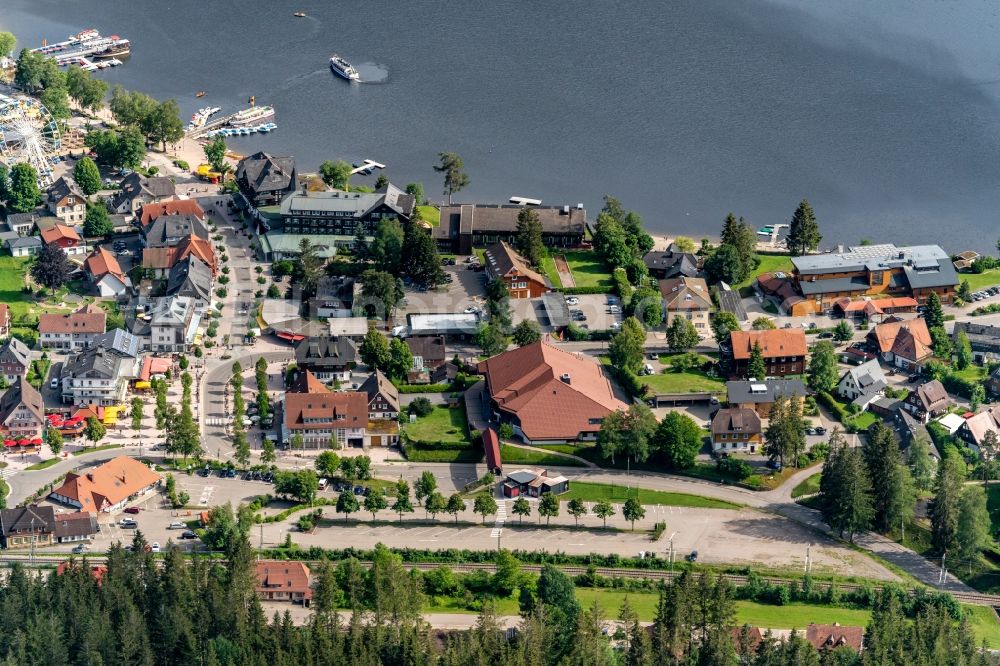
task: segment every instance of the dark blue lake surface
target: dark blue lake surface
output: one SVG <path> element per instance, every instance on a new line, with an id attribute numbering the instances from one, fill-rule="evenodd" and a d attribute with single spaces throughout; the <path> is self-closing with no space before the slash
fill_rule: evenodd
<path id="1" fill-rule="evenodd" d="M 134 52 L 127 64 L 100 76 L 155 96 L 177 98 L 186 113 L 210 103 L 231 111 L 245 106 L 249 95 L 277 109 L 275 133 L 230 142 L 239 153 L 260 149 L 297 156 L 302 169 L 314 169 L 323 159 L 373 159 L 387 164 L 393 182 L 423 181 L 430 197 L 440 196 L 440 178 L 432 170 L 438 150 L 456 151 L 464 157 L 472 183 L 457 199 L 504 202 L 511 195 L 534 197 L 555 205 L 583 202 L 595 213 L 605 192 L 618 196 L 657 232 L 715 236 L 727 211 L 743 215 L 757 226 L 785 221 L 803 196 L 813 201 L 828 244 L 866 239 L 941 243 L 949 249 L 992 249 L 1000 230 L 1000 137 L 1000 41 L 993 2 L 921 0 L 833 0 L 826 2 L 738 0 L 524 2 L 343 0 L 241 1 L 4 0 L 0 23 L 31 47 L 89 27 L 131 38 Z M 377 83 L 350 84 L 334 76 L 326 66 L 331 52 L 341 53 Z"/>

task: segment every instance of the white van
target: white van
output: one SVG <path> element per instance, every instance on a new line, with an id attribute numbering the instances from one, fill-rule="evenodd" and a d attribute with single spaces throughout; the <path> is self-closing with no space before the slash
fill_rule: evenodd
<path id="1" fill-rule="evenodd" d="M 328 479 L 324 477 L 323 477 L 319 479 L 318 484 L 318 488 L 320 491 L 324 491 L 328 484 Z"/>
<path id="2" fill-rule="evenodd" d="M 650 375 L 654 374 L 654 369 L 652 365 L 648 363 L 647 363 L 643 365 L 642 374 L 645 375 Z"/>

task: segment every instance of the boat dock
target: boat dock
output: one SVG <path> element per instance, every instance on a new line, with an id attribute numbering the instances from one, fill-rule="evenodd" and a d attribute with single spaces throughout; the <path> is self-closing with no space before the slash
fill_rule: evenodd
<path id="1" fill-rule="evenodd" d="M 373 161 L 375 160 L 365 159 L 362 164 L 355 164 L 350 174 L 353 175 L 364 173 L 366 175 L 370 174 L 373 169 L 385 169 L 386 165 Z"/>
<path id="2" fill-rule="evenodd" d="M 114 53 L 120 51 L 122 55 L 128 54 L 130 47 L 130 41 L 117 35 L 106 37 L 102 36 L 97 30 L 87 29 L 63 41 L 52 44 L 44 44 L 31 50 L 38 53 L 49 56 L 55 59 L 58 65 L 63 66 L 75 64 L 91 71 L 123 63 L 116 58 L 108 59 L 108 63 L 114 60 L 114 64 L 103 64 L 90 59 L 96 54 L 110 50 Z"/>

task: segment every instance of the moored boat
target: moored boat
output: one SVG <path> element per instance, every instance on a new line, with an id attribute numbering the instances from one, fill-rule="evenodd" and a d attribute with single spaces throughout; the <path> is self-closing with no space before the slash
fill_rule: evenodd
<path id="1" fill-rule="evenodd" d="M 261 121 L 274 115 L 274 108 L 270 106 L 255 106 L 238 112 L 232 116 L 229 122 L 230 125 L 239 125 L 256 124 Z"/>

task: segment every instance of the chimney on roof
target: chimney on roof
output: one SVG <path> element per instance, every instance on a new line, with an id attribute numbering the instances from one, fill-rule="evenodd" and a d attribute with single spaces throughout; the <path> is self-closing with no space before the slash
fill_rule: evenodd
<path id="1" fill-rule="evenodd" d="M 568 372 L 560 376 L 561 381 L 568 385 L 571 385 L 571 376 Z"/>
<path id="2" fill-rule="evenodd" d="M 93 482 L 94 480 L 93 474 L 89 472 L 86 475 L 86 479 L 87 477 L 88 481 Z"/>

